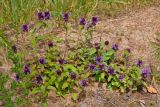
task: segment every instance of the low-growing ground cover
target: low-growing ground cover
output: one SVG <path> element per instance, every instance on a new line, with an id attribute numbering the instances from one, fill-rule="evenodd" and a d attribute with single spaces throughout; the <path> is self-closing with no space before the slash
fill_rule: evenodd
<path id="1" fill-rule="evenodd" d="M 80 94 L 91 82 L 105 83 L 106 88 L 119 91 L 120 93 L 124 93 L 140 91 L 147 87 L 147 80 L 151 80 L 151 71 L 149 67 L 143 67 L 143 60 L 138 58 L 136 62 L 131 62 L 129 57 L 131 56 L 131 49 L 119 50 L 119 46 L 117 44 L 113 44 L 110 48 L 108 45 L 111 44 L 107 40 L 94 43 L 91 42 L 92 38 L 92 34 L 100 18 L 94 15 L 88 22 L 85 18 L 80 18 L 78 24 L 77 29 L 80 33 L 80 38 L 78 38 L 78 42 L 74 41 L 72 42 L 69 35 L 68 30 L 72 28 L 73 24 L 69 22 L 70 14 L 68 13 L 62 13 L 62 21 L 59 23 L 63 23 L 62 30 L 66 31 L 64 37 L 59 37 L 56 35 L 36 34 L 41 29 L 49 29 L 48 27 L 50 22 L 51 16 L 49 11 L 45 12 L 41 12 L 37 13 L 37 20 L 33 25 L 29 24 L 25 24 L 21 26 L 22 31 L 22 35 L 24 39 L 29 39 L 25 45 L 23 45 L 27 48 L 19 50 L 16 44 L 12 45 L 8 43 L 12 47 L 8 47 L 9 51 L 8 54 L 9 59 L 11 59 L 13 63 L 11 78 L 11 90 L 9 90 L 8 100 L 3 100 L 5 106 L 13 106 L 14 102 L 18 106 L 31 102 L 29 96 L 34 96 L 34 93 L 37 97 L 31 99 L 38 100 L 43 102 L 47 96 L 50 91 L 55 91 L 58 96 L 65 97 L 67 93 L 72 95 L 72 100 L 78 100 Z M 28 54 L 32 54 L 32 58 L 27 60 L 23 57 Z M 5 75 L 1 77 L 4 78 L 4 82 L 5 84 L 8 77 L 9 76 Z M 4 87 L 3 83 L 2 86 L 3 93 L 7 91 Z M 10 96 L 17 95 L 17 97 L 13 100 Z"/>
<path id="2" fill-rule="evenodd" d="M 4 50 L 2 55 L 6 54 L 8 58 L 7 60 L 4 57 L 4 61 L 9 64 L 12 63 L 11 68 L 5 73 L 1 73 L 0 76 L 1 81 L 0 94 L 1 105 L 8 107 L 21 106 L 26 106 L 29 104 L 36 106 L 36 103 L 43 106 L 47 106 L 47 100 L 51 95 L 52 92 L 52 99 L 53 102 L 53 95 L 62 98 L 67 99 L 68 95 L 71 96 L 70 101 L 77 103 L 81 101 L 85 95 L 86 90 L 90 87 L 95 88 L 92 84 L 98 84 L 98 87 L 102 87 L 106 90 L 112 90 L 114 95 L 123 94 L 127 93 L 127 96 L 134 92 L 138 92 L 143 93 L 146 89 L 151 93 L 157 93 L 157 91 L 152 85 L 154 80 L 152 67 L 149 65 L 146 66 L 146 62 L 141 54 L 136 60 L 132 59 L 134 56 L 132 47 L 126 48 L 122 48 L 121 44 L 116 42 L 111 41 L 102 37 L 98 37 L 95 33 L 97 29 L 102 22 L 99 22 L 102 17 L 92 16 L 90 15 L 86 17 L 78 17 L 73 20 L 74 12 L 61 11 L 57 20 L 52 12 L 47 9 L 46 11 L 41 11 L 37 12 L 33 22 L 29 21 L 18 27 L 19 31 L 14 31 L 13 37 L 7 38 L 5 36 L 6 34 L 1 31 L 1 36 L 0 40 Z M 117 32 L 117 35 L 123 36 L 123 32 Z M 112 98 L 106 98 L 105 96 L 106 101 L 112 101 Z M 110 106 L 109 102 L 106 106 Z M 107 94 L 108 91 L 103 92 Z M 53 94 L 54 91 L 57 94 Z M 100 96 L 103 96 L 102 92 Z M 141 105 L 144 102 L 140 102 Z M 53 106 L 50 103 L 49 106 Z M 64 106 L 59 104 L 58 106 Z M 104 33 L 108 34 L 107 31 Z M 84 107 L 83 103 L 81 106 Z M 102 27 L 98 29 L 101 30 Z M 158 78 L 158 75 L 155 77 Z M 10 62 L 7 61 L 9 59 Z"/>

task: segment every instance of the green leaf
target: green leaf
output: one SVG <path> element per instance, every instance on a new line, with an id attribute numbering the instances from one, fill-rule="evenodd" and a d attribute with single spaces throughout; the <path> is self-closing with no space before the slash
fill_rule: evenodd
<path id="1" fill-rule="evenodd" d="M 75 55 L 75 52 L 69 52 L 69 56 L 68 54 L 69 59 L 74 59 Z"/>
<path id="2" fill-rule="evenodd" d="M 105 73 L 101 73 L 101 79 L 103 80 L 105 76 Z"/>
<path id="3" fill-rule="evenodd" d="M 62 85 L 62 89 L 64 89 L 68 87 L 70 85 L 68 84 L 70 83 L 66 82 Z"/>
<path id="4" fill-rule="evenodd" d="M 137 87 L 133 87 L 135 88 L 132 88 L 132 91 L 137 91 Z"/>
<path id="5" fill-rule="evenodd" d="M 108 56 L 110 56 L 114 54 L 116 52 L 112 49 L 110 50 L 105 54 Z"/>
<path id="6" fill-rule="evenodd" d="M 110 76 L 109 74 L 108 81 L 109 82 L 110 82 L 112 78 L 111 74 Z"/>
<path id="7" fill-rule="evenodd" d="M 46 102 L 42 102 L 42 107 L 48 107 L 48 106 Z"/>
<path id="8" fill-rule="evenodd" d="M 52 75 L 54 76 L 51 76 L 51 79 L 47 82 L 51 85 L 52 85 L 56 79 L 56 76 Z"/>
<path id="9" fill-rule="evenodd" d="M 105 61 L 109 60 L 110 59 L 111 59 L 115 52 L 113 51 L 115 50 L 110 49 L 112 50 L 110 50 L 106 53 L 103 54 L 104 60 Z"/>
<path id="10" fill-rule="evenodd" d="M 96 53 L 96 49 L 94 48 L 90 48 L 88 51 L 89 56 L 91 56 L 95 54 Z"/>
<path id="11" fill-rule="evenodd" d="M 78 98 L 78 94 L 76 93 L 72 93 L 72 98 L 73 100 L 77 100 Z"/>
<path id="12" fill-rule="evenodd" d="M 41 35 L 39 35 L 36 37 L 36 41 L 45 40 L 46 37 Z"/>
<path id="13" fill-rule="evenodd" d="M 46 86 L 43 86 L 42 84 L 41 88 L 41 92 L 44 93 L 46 89 Z"/>
<path id="14" fill-rule="evenodd" d="M 47 89 L 51 90 L 55 90 L 55 87 L 51 86 L 47 86 Z"/>
<path id="15" fill-rule="evenodd" d="M 120 86 L 120 90 L 121 92 L 125 92 L 125 88 L 122 86 Z"/>
<path id="16" fill-rule="evenodd" d="M 111 84 L 114 86 L 119 87 L 120 86 L 119 82 L 112 82 Z"/>
<path id="17" fill-rule="evenodd" d="M 37 88 L 33 88 L 32 92 L 33 94 L 37 94 L 37 93 L 41 92 L 41 90 L 38 86 Z"/>
<path id="18" fill-rule="evenodd" d="M 32 47 L 35 47 L 37 43 L 35 39 L 32 39 L 31 43 Z"/>
<path id="19" fill-rule="evenodd" d="M 127 82 L 129 86 L 133 85 L 133 82 L 130 80 L 127 81 Z"/>
<path id="20" fill-rule="evenodd" d="M 57 81 L 55 81 L 55 84 L 56 88 L 59 88 L 59 84 L 61 84 Z"/>
<path id="21" fill-rule="evenodd" d="M 76 72 L 78 70 L 74 67 L 75 66 L 71 64 L 67 64 L 65 65 L 64 66 L 64 71 L 71 71 Z"/>
<path id="22" fill-rule="evenodd" d="M 65 72 L 61 74 L 61 77 L 65 78 L 63 77 L 68 77 L 69 76 L 69 72 Z"/>

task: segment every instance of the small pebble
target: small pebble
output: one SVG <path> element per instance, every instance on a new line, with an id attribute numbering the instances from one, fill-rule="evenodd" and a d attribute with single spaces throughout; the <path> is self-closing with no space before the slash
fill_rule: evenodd
<path id="1" fill-rule="evenodd" d="M 3 104 L 2 100 L 1 102 L 0 100 L 0 106 L 4 105 Z"/>

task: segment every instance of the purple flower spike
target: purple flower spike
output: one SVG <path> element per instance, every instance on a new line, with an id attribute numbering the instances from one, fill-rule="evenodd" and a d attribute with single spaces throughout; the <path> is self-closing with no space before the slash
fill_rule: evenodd
<path id="1" fill-rule="evenodd" d="M 149 76 L 151 71 L 150 70 L 149 68 L 143 68 L 142 71 L 142 76 L 146 78 L 147 77 Z"/>
<path id="2" fill-rule="evenodd" d="M 79 21 L 80 26 L 81 25 L 85 25 L 86 23 L 85 19 L 84 18 L 80 18 Z"/>
<path id="3" fill-rule="evenodd" d="M 40 60 L 39 58 L 39 62 L 42 64 L 45 64 L 46 63 L 46 59 L 45 58 L 41 58 Z"/>
<path id="4" fill-rule="evenodd" d="M 20 78 L 18 74 L 15 75 L 15 80 L 18 81 L 20 80 Z"/>
<path id="5" fill-rule="evenodd" d="M 61 70 L 56 70 L 57 75 L 60 76 L 61 76 Z"/>
<path id="6" fill-rule="evenodd" d="M 125 78 L 125 74 L 121 74 L 120 76 L 119 74 L 119 80 L 121 81 Z"/>
<path id="7" fill-rule="evenodd" d="M 107 70 L 108 74 L 114 75 L 113 74 L 115 73 L 113 68 L 111 67 L 113 66 L 109 66 L 108 68 L 108 72 Z"/>
<path id="8" fill-rule="evenodd" d="M 136 65 L 140 67 L 144 64 L 143 63 L 142 60 L 137 60 Z"/>
<path id="9" fill-rule="evenodd" d="M 81 80 L 80 83 L 80 85 L 84 87 L 88 85 L 88 81 L 86 80 Z"/>
<path id="10" fill-rule="evenodd" d="M 62 58 L 61 57 L 58 61 L 60 65 L 65 64 L 68 62 L 64 59 Z"/>
<path id="11" fill-rule="evenodd" d="M 63 13 L 62 15 L 62 19 L 63 18 L 65 22 L 68 22 L 69 18 L 69 13 Z"/>
<path id="12" fill-rule="evenodd" d="M 101 56 L 97 57 L 94 57 L 94 60 L 96 63 L 97 64 L 101 63 L 103 61 L 103 57 Z"/>
<path id="13" fill-rule="evenodd" d="M 26 74 L 30 74 L 30 68 L 26 65 L 24 65 L 24 69 L 23 67 L 24 70 L 25 75 Z"/>
<path id="14" fill-rule="evenodd" d="M 119 50 L 119 48 L 117 44 L 114 44 L 112 47 L 113 50 Z"/>
<path id="15" fill-rule="evenodd" d="M 26 24 L 22 26 L 22 31 L 24 32 L 28 32 L 29 30 L 29 26 Z"/>
<path id="16" fill-rule="evenodd" d="M 17 47 L 18 46 L 14 45 L 13 44 L 12 49 L 16 54 L 17 50 Z"/>
<path id="17" fill-rule="evenodd" d="M 43 80 L 41 76 L 39 75 L 37 75 L 36 78 L 37 84 L 42 84 Z"/>
<path id="18" fill-rule="evenodd" d="M 99 67 L 100 70 L 103 71 L 105 70 L 105 64 L 100 64 Z"/>
<path id="19" fill-rule="evenodd" d="M 98 23 L 99 19 L 98 17 L 94 16 L 93 16 L 91 20 L 92 22 L 93 27 L 94 26 Z"/>
<path id="20" fill-rule="evenodd" d="M 53 47 L 53 42 L 52 41 L 48 41 L 48 45 L 49 47 Z"/>
<path id="21" fill-rule="evenodd" d="M 40 20 L 44 20 L 45 16 L 46 15 L 42 12 L 39 12 L 37 15 L 38 19 Z"/>
<path id="22" fill-rule="evenodd" d="M 50 18 L 50 12 L 46 11 L 48 12 L 44 12 L 44 16 L 45 20 L 51 19 Z"/>
<path id="23" fill-rule="evenodd" d="M 76 78 L 76 74 L 73 72 L 70 73 L 71 79 L 75 80 Z"/>
<path id="24" fill-rule="evenodd" d="M 89 64 L 89 69 L 92 71 L 96 70 L 96 66 L 93 64 Z"/>

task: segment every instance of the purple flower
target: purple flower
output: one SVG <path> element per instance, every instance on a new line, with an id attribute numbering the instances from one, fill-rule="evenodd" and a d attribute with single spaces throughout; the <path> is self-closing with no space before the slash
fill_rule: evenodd
<path id="1" fill-rule="evenodd" d="M 97 57 L 99 56 L 95 57 L 94 56 L 94 60 L 96 63 L 97 64 L 101 63 L 103 61 L 103 57 L 101 56 Z"/>
<path id="2" fill-rule="evenodd" d="M 62 58 L 61 57 L 58 61 L 60 65 L 65 64 L 68 62 L 64 59 Z"/>
<path id="3" fill-rule="evenodd" d="M 63 13 L 62 15 L 62 19 L 63 18 L 65 22 L 68 22 L 69 18 L 69 13 Z"/>
<path id="4" fill-rule="evenodd" d="M 118 50 L 119 48 L 117 44 L 113 44 L 115 45 L 112 45 L 112 49 L 114 50 Z"/>
<path id="5" fill-rule="evenodd" d="M 24 32 L 28 32 L 29 31 L 29 27 L 26 23 L 25 25 L 22 25 L 22 31 Z"/>
<path id="6" fill-rule="evenodd" d="M 80 85 L 84 87 L 88 85 L 88 81 L 86 80 L 81 80 L 80 83 Z"/>
<path id="7" fill-rule="evenodd" d="M 59 77 L 60 75 L 61 77 L 61 70 L 57 70 L 55 71 Z"/>
<path id="8" fill-rule="evenodd" d="M 73 80 L 77 79 L 76 78 L 76 74 L 73 72 L 71 72 L 70 75 Z"/>
<path id="9" fill-rule="evenodd" d="M 109 66 L 107 72 L 109 74 L 113 75 L 115 73 L 113 68 L 111 67 L 113 66 Z"/>
<path id="10" fill-rule="evenodd" d="M 119 80 L 121 80 L 121 81 L 125 78 L 125 74 L 121 74 L 120 76 L 119 74 Z"/>
<path id="11" fill-rule="evenodd" d="M 39 75 L 37 75 L 36 78 L 37 84 L 42 84 L 43 80 L 41 76 Z"/>
<path id="12" fill-rule="evenodd" d="M 100 64 L 99 67 L 100 70 L 104 71 L 105 69 L 105 64 Z"/>
<path id="13" fill-rule="evenodd" d="M 14 45 L 13 44 L 12 49 L 15 53 L 17 52 L 17 48 L 16 45 Z"/>
<path id="14" fill-rule="evenodd" d="M 53 47 L 53 42 L 52 41 L 48 41 L 48 45 L 49 47 Z"/>
<path id="15" fill-rule="evenodd" d="M 96 70 L 96 66 L 93 64 L 89 64 L 89 69 L 92 71 Z"/>
<path id="16" fill-rule="evenodd" d="M 98 17 L 94 16 L 93 16 L 91 20 L 93 26 L 94 26 L 98 23 L 99 19 Z"/>
<path id="17" fill-rule="evenodd" d="M 15 75 L 15 80 L 18 81 L 20 80 L 20 78 L 18 74 Z"/>
<path id="18" fill-rule="evenodd" d="M 44 58 L 40 58 L 39 61 L 41 64 L 45 64 L 46 63 L 46 59 Z"/>
<path id="19" fill-rule="evenodd" d="M 45 20 L 51 19 L 50 18 L 50 12 L 46 11 L 48 12 L 44 12 L 44 16 Z"/>
<path id="20" fill-rule="evenodd" d="M 44 20 L 45 16 L 46 15 L 42 12 L 39 12 L 37 15 L 38 19 L 40 20 Z"/>
<path id="21" fill-rule="evenodd" d="M 81 25 L 85 25 L 86 23 L 85 19 L 84 18 L 80 18 L 79 21 L 80 26 Z"/>
<path id="22" fill-rule="evenodd" d="M 143 63 L 142 60 L 137 60 L 136 65 L 140 67 L 141 67 Z"/>
<path id="23" fill-rule="evenodd" d="M 144 78 L 145 76 L 145 78 L 149 76 L 151 71 L 150 70 L 149 68 L 143 68 L 142 71 L 142 73 L 141 73 Z"/>
<path id="24" fill-rule="evenodd" d="M 24 68 L 24 73 L 26 74 L 30 74 L 30 69 L 25 63 L 23 70 Z"/>

